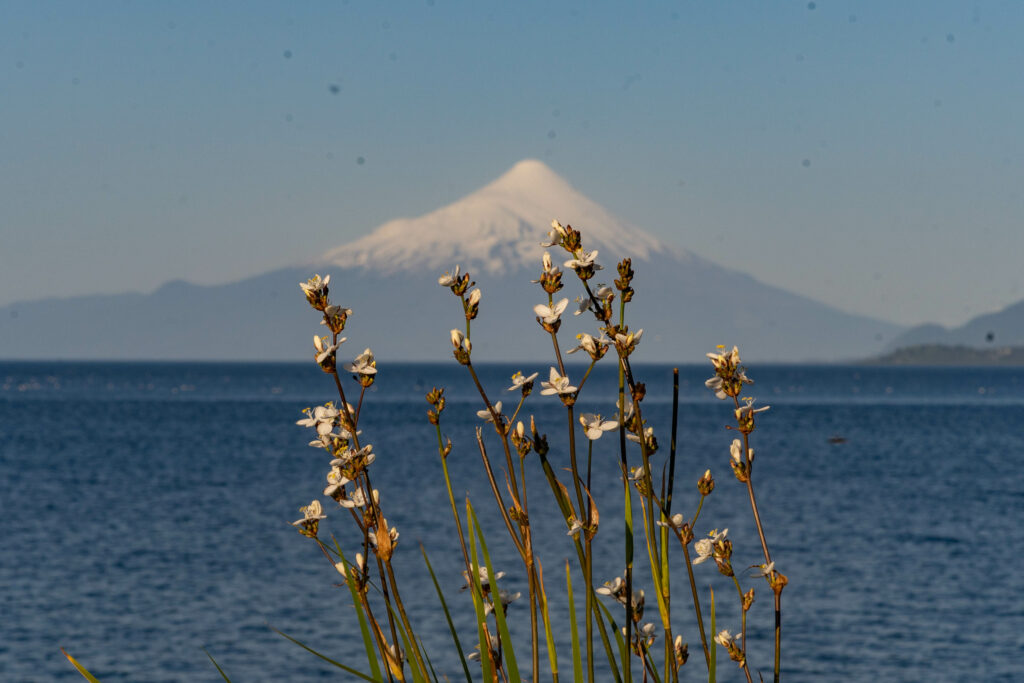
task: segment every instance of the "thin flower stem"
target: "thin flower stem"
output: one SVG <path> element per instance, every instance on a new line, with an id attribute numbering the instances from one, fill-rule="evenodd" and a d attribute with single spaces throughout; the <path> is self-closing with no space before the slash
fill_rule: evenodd
<path id="1" fill-rule="evenodd" d="M 739 597 L 741 608 L 741 631 L 743 643 L 743 649 L 744 657 L 746 657 L 746 632 L 747 610 L 743 608 L 743 603 L 744 597 L 742 589 L 736 576 L 733 574 L 732 578 Z"/>
<path id="2" fill-rule="evenodd" d="M 357 425 L 360 418 L 364 397 L 367 389 L 366 385 L 361 384 L 360 396 L 359 397 L 356 408 L 355 417 L 354 415 L 355 422 Z"/>
<path id="3" fill-rule="evenodd" d="M 632 574 L 634 554 L 631 489 L 629 483 L 625 431 L 625 415 L 624 376 L 622 367 L 620 362 L 619 367 L 619 385 L 618 389 L 620 465 L 624 491 L 625 550 L 626 564 L 624 575 L 626 587 L 626 604 L 625 635 L 627 644 L 629 642 L 632 623 Z M 623 662 L 623 672 L 626 683 L 630 683 L 632 674 L 628 655 Z"/>
<path id="4" fill-rule="evenodd" d="M 576 451 L 574 410 L 573 406 L 567 406 L 570 463 L 575 492 L 577 499 L 579 514 L 583 516 L 585 507 L 585 500 L 582 493 L 581 480 L 577 464 Z"/>
<path id="5" fill-rule="evenodd" d="M 526 396 L 521 394 L 521 396 L 517 406 L 513 414 L 509 419 L 509 426 L 515 423 L 517 416 L 525 402 Z"/>
<path id="6" fill-rule="evenodd" d="M 746 483 L 748 493 L 752 512 L 759 537 L 761 543 L 766 564 L 771 563 L 771 558 L 766 541 L 755 497 L 752 481 L 752 476 L 748 476 Z M 747 434 L 744 434 L 743 442 L 744 446 L 744 451 L 747 455 L 748 468 L 750 467 L 749 456 L 749 438 Z"/>
<path id="7" fill-rule="evenodd" d="M 442 442 L 441 430 L 439 425 L 435 425 L 437 434 L 439 453 L 441 457 L 443 472 L 450 504 L 457 528 L 457 531 L 464 560 L 467 572 L 471 571 L 471 566 L 461 522 L 454 499 L 447 459 L 444 455 L 444 446 Z"/>
<path id="8" fill-rule="evenodd" d="M 690 528 L 693 529 L 700 514 L 704 501 L 707 496 L 702 494 L 700 499 L 698 505 L 697 509 L 690 523 Z"/>
<path id="9" fill-rule="evenodd" d="M 683 542 L 680 537 L 681 546 L 682 545 L 692 594 L 694 607 L 702 643 L 706 663 L 710 670 L 711 665 L 710 652 L 705 628 L 693 571 L 692 561 L 690 556 L 688 544 Z"/>
<path id="10" fill-rule="evenodd" d="M 492 491 L 497 502 L 503 520 L 515 546 L 521 557 L 525 561 L 527 556 L 526 550 L 513 525 L 507 509 L 504 503 L 490 464 L 483 441 L 480 429 L 478 427 L 476 435 L 478 445 Z"/>
<path id="11" fill-rule="evenodd" d="M 501 422 L 501 417 L 494 408 L 486 394 L 471 362 L 467 362 L 466 366 L 483 401 L 487 409 L 491 414 L 495 428 L 501 438 L 505 456 L 512 483 L 513 492 L 514 498 L 519 499 L 518 487 L 516 483 L 514 469 L 512 465 L 511 454 L 505 429 L 505 425 Z M 490 469 L 489 460 L 487 464 Z"/>
<path id="12" fill-rule="evenodd" d="M 553 331 L 550 333 L 557 362 L 561 376 L 565 377 L 566 375 L 565 369 L 560 349 L 557 340 L 557 334 Z"/>
<path id="13" fill-rule="evenodd" d="M 593 632 L 594 594 L 592 590 L 587 590 L 585 597 L 585 608 L 586 612 L 585 635 L 587 646 L 586 650 L 587 658 L 587 679 L 589 683 L 594 683 L 595 670 L 593 646 Z M 592 586 L 592 540 L 587 533 L 585 540 L 584 565 L 583 563 L 584 579 L 587 586 Z"/>
<path id="14" fill-rule="evenodd" d="M 597 361 L 592 359 L 590 364 L 582 377 L 580 381 L 576 392 L 578 396 L 592 370 L 596 364 Z"/>
<path id="15" fill-rule="evenodd" d="M 532 647 L 531 660 L 534 680 L 538 680 L 539 670 L 539 627 L 537 619 L 537 580 L 532 547 L 532 538 L 527 517 L 519 521 L 519 535 L 515 530 L 498 488 L 482 437 L 481 431 L 477 429 L 477 441 L 492 490 L 507 528 L 526 568 L 529 579 L 528 585 L 531 610 L 531 639 Z M 525 478 L 524 491 L 521 497 L 516 479 L 516 474 L 512 459 L 507 429 L 488 398 L 471 362 L 467 362 L 466 366 L 481 397 L 491 414 L 496 430 L 500 436 L 508 470 L 511 493 L 518 505 L 525 510 Z M 525 398 L 520 400 L 520 407 Z"/>

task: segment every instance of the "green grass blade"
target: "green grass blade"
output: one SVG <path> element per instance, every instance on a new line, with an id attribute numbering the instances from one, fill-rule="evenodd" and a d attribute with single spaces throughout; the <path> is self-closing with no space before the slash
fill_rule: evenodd
<path id="1" fill-rule="evenodd" d="M 425 648 L 422 638 L 417 637 L 418 644 L 421 652 L 422 652 L 434 683 L 439 683 L 438 677 L 428 653 Z"/>
<path id="2" fill-rule="evenodd" d="M 468 683 L 472 683 L 472 678 L 462 646 L 454 625 L 442 591 L 437 580 L 424 547 L 422 543 L 420 547 L 424 560 L 444 612 L 448 627 L 453 639 L 455 645 Z"/>
<path id="3" fill-rule="evenodd" d="M 573 590 L 571 576 L 570 563 L 566 559 L 566 577 L 568 600 L 571 634 L 574 683 L 581 683 L 583 680 L 581 653 L 579 643 L 578 630 Z"/>
<path id="4" fill-rule="evenodd" d="M 204 648 L 202 648 L 204 652 L 208 657 L 224 680 L 228 683 L 231 683 L 230 679 L 211 654 Z"/>
<path id="5" fill-rule="evenodd" d="M 285 638 L 325 661 L 363 680 L 370 681 L 373 683 L 382 679 L 375 679 L 357 670 L 347 666 L 317 651 L 298 640 L 273 627 L 269 628 Z"/>
<path id="6" fill-rule="evenodd" d="M 99 683 L 99 680 L 94 676 L 80 664 L 69 654 L 61 647 L 61 651 L 78 672 L 91 683 Z"/>
<path id="7" fill-rule="evenodd" d="M 548 603 L 544 582 L 543 567 L 538 559 L 536 562 L 538 572 L 539 592 L 539 604 L 544 627 L 546 644 L 553 681 L 557 683 L 558 677 L 558 669 L 557 652 L 554 641 L 551 627 Z"/>
<path id="8" fill-rule="evenodd" d="M 599 606 L 615 636 L 617 644 L 619 649 L 621 660 L 625 666 L 629 667 L 631 663 L 629 652 L 621 631 L 607 607 L 602 602 L 595 600 L 595 604 Z M 616 678 L 618 676 L 616 671 Z"/>
<path id="9" fill-rule="evenodd" d="M 484 681 L 495 681 L 495 674 L 490 655 L 490 643 L 486 623 L 486 617 L 484 613 L 482 588 L 479 576 L 479 560 L 474 533 L 469 533 L 471 567 L 470 574 L 471 593 L 477 620 L 480 659 Z M 469 517 L 469 502 L 467 498 L 467 526 Z"/>
<path id="10" fill-rule="evenodd" d="M 492 600 L 496 601 L 494 612 L 501 641 L 503 645 L 503 651 L 508 675 L 510 680 L 515 681 L 521 680 L 516 661 L 513 644 L 509 633 L 496 582 L 491 578 Z M 471 522 L 480 543 L 480 549 L 490 578 L 496 576 L 487 549 L 485 538 L 474 512 L 471 503 L 467 502 L 468 512 Z"/>
<path id="11" fill-rule="evenodd" d="M 354 582 L 346 576 L 345 583 L 350 593 L 357 616 L 369 666 L 371 670 L 371 676 L 376 680 L 383 680 L 380 669 L 374 640 L 369 628 Z M 348 569 L 353 567 L 344 556 L 340 547 L 335 540 L 336 553 Z"/>

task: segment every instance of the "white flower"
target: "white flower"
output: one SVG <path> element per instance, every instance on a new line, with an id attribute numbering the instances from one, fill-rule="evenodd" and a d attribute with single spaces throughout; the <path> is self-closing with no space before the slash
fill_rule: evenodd
<path id="1" fill-rule="evenodd" d="M 635 346 L 639 343 L 643 333 L 643 328 L 634 333 L 632 332 L 627 334 L 617 333 L 614 338 L 614 341 L 617 347 L 625 351 L 632 351 Z"/>
<path id="2" fill-rule="evenodd" d="M 328 485 L 323 492 L 325 496 L 331 497 L 351 481 L 343 475 L 339 467 L 334 466 L 327 476 Z"/>
<path id="3" fill-rule="evenodd" d="M 482 292 L 479 288 L 475 288 L 470 294 L 468 298 L 468 304 L 471 306 L 478 305 L 480 301 L 482 296 Z"/>
<path id="4" fill-rule="evenodd" d="M 583 413 L 579 418 L 580 423 L 584 426 L 585 434 L 589 440 L 596 440 L 600 438 L 604 432 L 618 428 L 618 421 L 604 421 L 600 414 Z"/>
<path id="5" fill-rule="evenodd" d="M 600 348 L 606 345 L 609 341 L 603 333 L 596 339 L 590 335 L 585 333 L 577 334 L 577 338 L 580 342 L 578 346 L 566 350 L 566 353 L 571 354 L 581 350 L 587 351 L 592 356 L 598 354 Z"/>
<path id="6" fill-rule="evenodd" d="M 625 590 L 625 581 L 620 577 L 616 577 L 610 582 L 605 582 L 604 585 L 595 589 L 596 593 L 609 596 L 615 596 Z"/>
<path id="7" fill-rule="evenodd" d="M 327 341 L 327 337 L 322 337 L 314 334 L 314 346 L 317 352 L 316 362 L 321 364 L 327 359 L 333 356 L 339 345 L 344 342 L 347 338 L 340 338 L 337 343 L 328 345 Z"/>
<path id="8" fill-rule="evenodd" d="M 733 462 L 737 464 L 743 464 L 742 447 L 742 442 L 738 439 L 734 439 L 731 444 L 730 449 L 730 455 Z M 752 461 L 754 456 L 754 449 L 749 448 L 748 453 L 750 461 Z"/>
<path id="9" fill-rule="evenodd" d="M 738 351 L 738 347 L 734 346 L 730 352 L 716 353 L 710 352 L 705 354 L 711 361 L 716 371 L 725 368 L 734 368 L 738 367 L 741 361 Z"/>
<path id="10" fill-rule="evenodd" d="M 548 381 L 541 381 L 544 388 L 541 392 L 542 395 L 550 395 L 559 394 L 557 395 L 571 394 L 577 390 L 577 387 L 570 385 L 570 380 L 566 377 L 559 375 L 556 369 L 551 366 Z"/>
<path id="11" fill-rule="evenodd" d="M 577 305 L 577 310 L 573 314 L 574 316 L 578 316 L 589 310 L 591 303 L 591 299 L 586 296 L 579 296 L 574 299 L 574 301 Z"/>
<path id="12" fill-rule="evenodd" d="M 682 513 L 678 513 L 671 516 L 668 522 L 657 521 L 656 525 L 670 528 L 681 528 L 684 522 L 684 517 Z"/>
<path id="13" fill-rule="evenodd" d="M 749 419 L 755 414 L 769 410 L 771 406 L 763 406 L 755 409 L 753 406 L 755 399 L 751 398 L 745 398 L 745 404 L 735 409 L 735 413 L 738 420 Z"/>
<path id="14" fill-rule="evenodd" d="M 542 258 L 542 274 L 553 275 L 560 272 L 557 267 L 553 266 L 549 252 L 545 252 Z M 541 278 L 536 280 L 531 280 L 532 283 L 537 284 L 542 282 Z"/>
<path id="15" fill-rule="evenodd" d="M 542 247 L 553 247 L 562 243 L 562 241 L 566 235 L 566 229 L 556 220 L 552 220 L 551 225 L 551 230 L 548 234 L 548 241 L 540 243 Z"/>
<path id="16" fill-rule="evenodd" d="M 487 568 L 482 566 L 478 568 L 478 575 L 481 586 L 485 590 L 489 588 L 491 582 Z M 461 590 L 465 590 L 472 585 L 469 574 L 466 570 L 463 570 L 462 575 L 465 582 Z M 503 571 L 498 571 L 494 578 L 495 582 L 503 577 L 507 574 Z"/>
<path id="17" fill-rule="evenodd" d="M 502 405 L 502 401 L 498 401 L 493 404 L 493 413 L 488 409 L 481 410 L 476 413 L 478 417 L 489 423 L 494 421 L 494 414 L 501 416 Z"/>
<path id="18" fill-rule="evenodd" d="M 499 589 L 498 593 L 500 602 L 501 602 L 503 608 L 505 608 L 514 601 L 521 597 L 521 592 L 512 593 L 503 589 Z M 493 604 L 489 602 L 484 605 L 484 611 L 485 615 L 492 613 L 494 610 Z"/>
<path id="19" fill-rule="evenodd" d="M 306 282 L 299 282 L 300 286 L 305 293 L 319 293 L 326 289 L 329 283 L 331 276 L 327 275 L 322 280 L 318 273 Z"/>
<path id="20" fill-rule="evenodd" d="M 514 391 L 522 388 L 525 384 L 533 382 L 539 374 L 535 372 L 528 377 L 524 377 L 521 371 L 518 371 L 511 377 L 513 385 L 508 388 L 509 391 Z"/>
<path id="21" fill-rule="evenodd" d="M 725 528 L 720 534 L 717 529 L 711 531 L 708 538 L 701 539 L 694 544 L 694 547 L 699 557 L 693 561 L 693 564 L 699 564 L 711 558 L 714 553 L 714 547 L 716 543 L 726 538 L 729 529 Z"/>
<path id="22" fill-rule="evenodd" d="M 347 465 L 357 458 L 362 458 L 365 466 L 372 464 L 376 458 L 376 454 L 372 452 L 373 444 L 367 444 L 357 451 L 351 448 L 340 457 L 331 461 L 330 464 L 335 467 L 343 467 Z"/>
<path id="23" fill-rule="evenodd" d="M 638 443 L 642 443 L 641 442 L 640 436 L 631 433 L 626 435 L 626 438 L 631 441 Z M 645 439 L 649 440 L 652 435 L 653 437 L 653 427 L 647 427 L 644 431 L 644 435 Z"/>
<path id="24" fill-rule="evenodd" d="M 453 273 L 446 271 L 438 280 L 438 284 L 445 287 L 450 287 L 456 284 L 460 278 L 460 266 L 456 265 Z"/>
<path id="25" fill-rule="evenodd" d="M 734 636 L 729 631 L 724 629 L 715 636 L 715 641 L 724 647 L 728 648 L 734 644 L 734 640 L 740 635 Z"/>
<path id="26" fill-rule="evenodd" d="M 450 337 L 454 348 L 457 350 L 461 348 L 468 352 L 471 351 L 471 343 L 469 339 L 465 337 L 462 331 L 453 328 L 450 333 Z"/>
<path id="27" fill-rule="evenodd" d="M 717 399 L 725 399 L 728 397 L 723 388 L 723 379 L 716 375 L 705 381 L 705 386 L 713 391 Z"/>
<path id="28" fill-rule="evenodd" d="M 631 469 L 628 477 L 630 481 L 637 482 L 641 481 L 645 478 L 647 471 L 646 466 L 642 465 Z"/>
<path id="29" fill-rule="evenodd" d="M 300 511 L 304 513 L 304 519 L 298 521 L 316 520 L 320 520 L 326 518 L 325 513 L 323 515 L 321 503 L 317 500 L 313 500 L 308 506 L 301 507 Z"/>
<path id="30" fill-rule="evenodd" d="M 585 529 L 584 528 L 580 521 L 575 517 L 571 517 L 570 519 L 571 523 L 567 535 L 571 536 L 575 536 Z M 600 592 L 600 589 L 597 590 Z"/>
<path id="31" fill-rule="evenodd" d="M 310 279 L 303 283 L 299 283 L 299 287 L 305 292 L 313 291 L 316 292 L 325 288 L 331 281 L 331 275 L 327 275 L 322 281 L 320 274 L 315 274 Z"/>
<path id="32" fill-rule="evenodd" d="M 586 267 L 593 267 L 596 271 L 604 268 L 594 262 L 599 252 L 595 250 L 589 253 L 579 248 L 574 254 L 574 258 L 564 262 L 563 267 L 575 269 Z"/>
<path id="33" fill-rule="evenodd" d="M 343 507 L 351 509 L 366 506 L 367 500 L 361 488 L 356 488 L 350 497 L 339 501 L 339 504 Z"/>
<path id="34" fill-rule="evenodd" d="M 322 435 L 328 433 L 332 430 L 334 421 L 338 418 L 339 412 L 331 402 L 322 406 L 318 406 L 312 409 L 307 408 L 302 411 L 307 417 L 301 420 L 296 421 L 296 424 L 305 427 L 316 427 L 318 434 Z M 326 425 L 326 430 L 321 429 Z"/>
<path id="35" fill-rule="evenodd" d="M 767 564 L 755 565 L 755 570 L 753 573 L 753 577 L 769 577 L 775 569 L 775 562 L 773 561 Z"/>
<path id="36" fill-rule="evenodd" d="M 374 356 L 370 348 L 366 348 L 361 354 L 356 357 L 353 363 L 347 363 L 343 366 L 346 370 L 355 374 L 366 375 L 372 375 L 377 373 Z"/>
<path id="37" fill-rule="evenodd" d="M 534 306 L 534 312 L 541 319 L 543 323 L 552 324 L 558 321 L 568 304 L 568 298 L 563 298 L 550 307 L 546 305 L 541 304 Z"/>
<path id="38" fill-rule="evenodd" d="M 638 636 L 649 641 L 654 639 L 657 628 L 654 623 L 647 623 L 638 629 Z"/>

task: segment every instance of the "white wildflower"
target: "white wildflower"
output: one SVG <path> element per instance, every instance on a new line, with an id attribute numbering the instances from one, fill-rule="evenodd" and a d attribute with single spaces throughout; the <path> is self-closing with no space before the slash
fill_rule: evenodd
<path id="1" fill-rule="evenodd" d="M 476 413 L 478 417 L 489 423 L 494 422 L 494 415 L 497 414 L 501 418 L 502 402 L 498 401 L 493 404 L 493 412 L 489 409 L 480 410 Z"/>
<path id="2" fill-rule="evenodd" d="M 543 323 L 552 324 L 558 321 L 568 304 L 568 298 L 564 298 L 550 306 L 542 304 L 536 305 L 533 310 Z"/>
<path id="3" fill-rule="evenodd" d="M 460 266 L 456 265 L 453 273 L 446 271 L 438 280 L 438 284 L 444 287 L 450 287 L 456 284 L 460 279 Z"/>
<path id="4" fill-rule="evenodd" d="M 583 425 L 586 437 L 592 441 L 600 438 L 604 432 L 618 428 L 618 421 L 605 421 L 600 414 L 583 413 L 579 418 L 580 423 Z"/>
<path id="5" fill-rule="evenodd" d="M 577 391 L 577 387 L 571 385 L 569 379 L 558 374 L 557 370 L 551 366 L 548 381 L 542 381 L 543 390 L 541 391 L 542 395 L 567 395 Z"/>
<path id="6" fill-rule="evenodd" d="M 540 243 L 542 247 L 553 247 L 561 244 L 566 235 L 566 229 L 556 220 L 552 220 L 551 225 L 551 229 L 548 234 L 548 241 Z"/>
<path id="7" fill-rule="evenodd" d="M 567 268 L 577 269 L 587 267 L 593 267 L 596 271 L 604 268 L 594 261 L 598 255 L 598 249 L 588 253 L 582 249 L 578 249 L 574 254 L 574 258 L 564 262 L 563 266 Z"/>
<path id="8" fill-rule="evenodd" d="M 366 375 L 372 375 L 377 373 L 376 365 L 373 353 L 370 348 L 366 348 L 362 353 L 355 358 L 353 363 L 347 363 L 343 366 L 346 370 L 355 374 Z"/>
<path id="9" fill-rule="evenodd" d="M 514 391 L 518 389 L 522 389 L 524 385 L 532 383 L 537 378 L 538 374 L 536 372 L 527 377 L 524 377 L 522 371 L 518 371 L 511 377 L 513 385 L 508 388 L 509 391 Z"/>

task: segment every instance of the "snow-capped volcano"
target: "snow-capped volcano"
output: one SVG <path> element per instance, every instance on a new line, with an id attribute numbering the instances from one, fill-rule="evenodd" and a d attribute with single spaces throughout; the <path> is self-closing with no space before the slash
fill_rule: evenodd
<path id="1" fill-rule="evenodd" d="M 616 276 L 615 262 L 627 256 L 634 260 L 636 296 L 629 307 L 628 325 L 645 330 L 638 360 L 702 363 L 705 352 L 720 344 L 739 344 L 747 360 L 818 361 L 857 358 L 875 354 L 902 329 L 884 321 L 851 315 L 801 295 L 776 288 L 661 241 L 614 216 L 576 190 L 539 160 L 524 160 L 490 184 L 456 202 L 417 218 L 393 220 L 305 265 L 286 267 L 226 285 L 202 287 L 179 281 L 169 283 L 150 294 L 124 294 L 18 303 L 0 309 L 0 358 L 298 359 L 310 354 L 310 334 L 318 329 L 297 284 L 316 272 L 331 274 L 331 300 L 355 311 L 345 331 L 353 347 L 371 346 L 379 360 L 450 360 L 449 330 L 462 325 L 463 309 L 447 288 L 436 285 L 438 276 L 458 264 L 475 279 L 483 295 L 478 322 L 473 327 L 474 352 L 481 360 L 535 361 L 542 370 L 551 352 L 551 339 L 535 323 L 534 305 L 547 302 L 547 295 L 532 281 L 540 274 L 543 249 L 553 219 L 581 230 L 585 251 L 599 250 L 598 262 L 605 266 L 594 281 L 610 283 Z M 566 345 L 577 333 L 599 333 L 591 316 L 564 316 L 561 342 Z M 566 269 L 561 296 L 577 297 L 583 290 L 570 269 Z M 550 255 L 560 264 L 568 255 L 554 247 Z M 40 347 L 39 339 L 52 340 L 51 348 Z"/>
<path id="2" fill-rule="evenodd" d="M 523 268 L 536 268 L 543 250 L 539 245 L 546 237 L 553 219 L 583 228 L 585 248 L 601 250 L 604 260 L 625 255 L 644 261 L 659 252 L 681 254 L 643 231 L 618 219 L 598 204 L 583 195 L 541 161 L 530 159 L 519 162 L 496 180 L 456 202 L 414 219 L 405 218 L 388 221 L 357 241 L 329 250 L 322 259 L 328 264 L 343 268 L 368 267 L 380 272 L 429 269 L 442 271 L 459 263 L 465 268 L 491 275 L 500 275 Z"/>

